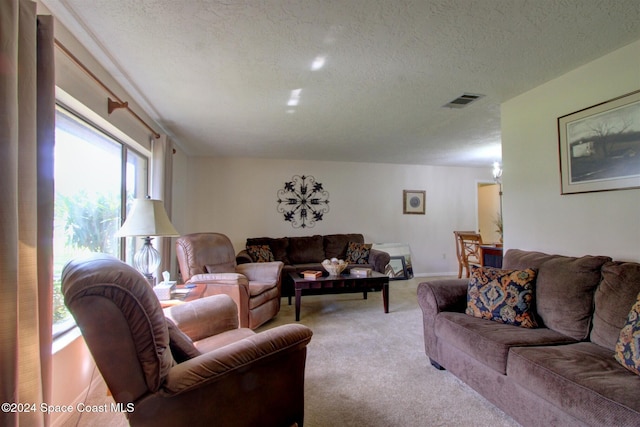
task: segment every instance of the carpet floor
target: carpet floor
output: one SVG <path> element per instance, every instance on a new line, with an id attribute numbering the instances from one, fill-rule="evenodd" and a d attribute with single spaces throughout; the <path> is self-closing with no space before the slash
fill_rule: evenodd
<path id="1" fill-rule="evenodd" d="M 308 348 L 305 382 L 305 427 L 342 426 L 346 427 L 433 426 L 518 427 L 518 423 L 448 372 L 433 369 L 424 352 L 421 311 L 417 303 L 416 290 L 418 284 L 426 278 L 390 282 L 390 313 L 384 314 L 381 292 L 370 293 L 366 301 L 361 294 L 302 296 L 301 321 L 315 332 Z M 119 414 L 85 414 L 68 420 L 63 426 L 126 426 L 126 420 Z M 275 319 L 262 326 L 258 331 L 295 321 L 294 307 L 283 298 L 281 311 Z M 110 401 L 103 384 L 98 386 L 89 394 L 87 401 L 94 405 Z"/>

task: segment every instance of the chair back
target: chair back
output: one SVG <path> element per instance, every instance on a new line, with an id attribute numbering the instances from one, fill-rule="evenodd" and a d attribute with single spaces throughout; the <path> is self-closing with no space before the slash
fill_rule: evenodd
<path id="1" fill-rule="evenodd" d="M 234 249 L 230 240 L 226 235 L 218 233 L 194 233 L 180 236 L 176 241 L 176 254 L 182 279 L 186 283 L 193 275 L 207 273 L 216 273 L 235 272 L 236 260 Z"/>
<path id="2" fill-rule="evenodd" d="M 475 232 L 473 231 L 453 231 L 455 241 L 456 249 L 456 256 L 459 263 L 463 263 L 464 262 L 463 255 L 463 246 L 462 241 L 460 237 L 460 234 L 470 234 Z"/>
<path id="3" fill-rule="evenodd" d="M 481 264 L 480 255 L 480 247 L 482 244 L 482 238 L 480 234 L 475 232 L 457 232 L 457 235 L 459 242 L 461 258 L 465 264 Z"/>
<path id="4" fill-rule="evenodd" d="M 92 254 L 71 260 L 64 268 L 62 274 L 62 288 L 65 304 L 75 319 L 95 362 L 116 402 L 123 403 L 133 402 L 146 394 L 158 391 L 174 361 L 169 346 L 169 334 L 164 314 L 158 299 L 145 278 L 135 269 L 112 256 L 104 254 Z"/>

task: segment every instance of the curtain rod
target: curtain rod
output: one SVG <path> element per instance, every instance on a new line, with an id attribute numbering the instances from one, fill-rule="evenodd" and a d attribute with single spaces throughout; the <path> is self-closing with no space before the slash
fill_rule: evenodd
<path id="1" fill-rule="evenodd" d="M 58 40 L 54 38 L 54 44 L 73 62 L 80 68 L 97 84 L 111 96 L 108 99 L 108 114 L 110 115 L 115 109 L 124 108 L 152 133 L 156 139 L 160 138 L 160 134 L 158 133 L 151 127 L 128 106 L 128 102 L 123 101 L 107 86 L 95 75 L 76 57 Z M 115 100 L 111 100 L 112 96 Z"/>

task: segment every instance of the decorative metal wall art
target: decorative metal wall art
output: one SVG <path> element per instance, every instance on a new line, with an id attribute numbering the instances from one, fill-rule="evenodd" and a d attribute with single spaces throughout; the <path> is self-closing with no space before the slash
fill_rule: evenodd
<path id="1" fill-rule="evenodd" d="M 313 227 L 317 221 L 321 221 L 323 217 L 329 210 L 329 193 L 324 189 L 322 183 L 316 182 L 314 176 L 296 175 L 291 178 L 291 181 L 285 182 L 284 188 L 277 190 L 277 211 L 283 214 L 285 221 L 290 222 L 294 228 L 302 228 Z"/>

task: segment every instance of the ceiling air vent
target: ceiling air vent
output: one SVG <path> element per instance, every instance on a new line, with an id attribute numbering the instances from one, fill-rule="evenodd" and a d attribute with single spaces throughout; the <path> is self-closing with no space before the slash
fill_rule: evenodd
<path id="1" fill-rule="evenodd" d="M 442 106 L 448 108 L 463 108 L 469 104 L 483 97 L 485 95 L 477 94 L 473 94 L 465 93 L 457 98 Z"/>

